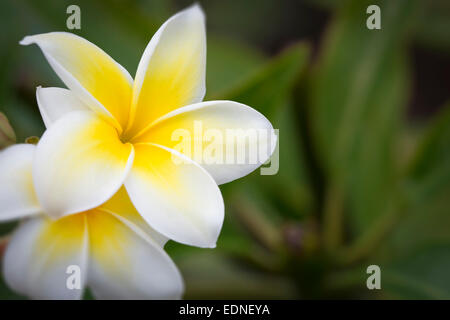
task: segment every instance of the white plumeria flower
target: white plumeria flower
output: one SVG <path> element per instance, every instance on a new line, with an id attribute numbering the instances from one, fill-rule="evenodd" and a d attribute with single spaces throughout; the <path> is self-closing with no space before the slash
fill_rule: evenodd
<path id="1" fill-rule="evenodd" d="M 0 221 L 27 217 L 13 235 L 7 247 L 3 261 L 4 278 L 10 287 L 21 294 L 34 299 L 80 299 L 84 286 L 88 285 L 97 299 L 179 299 L 183 291 L 183 281 L 177 268 L 167 254 L 162 249 L 167 239 L 150 228 L 134 208 L 124 188 L 120 189 L 110 200 L 98 207 L 84 212 L 74 214 L 55 220 L 46 215 L 36 196 L 32 176 L 32 162 L 37 147 L 29 144 L 18 144 L 10 147 L 0 152 L 0 182 Z M 67 286 L 67 281 L 70 274 L 66 273 L 69 266 L 77 266 L 80 271 L 80 289 Z"/>
<path id="2" fill-rule="evenodd" d="M 199 164 L 185 154 L 174 151 L 175 142 L 171 137 L 172 131 L 182 128 L 193 131 L 194 121 L 201 121 L 204 129 L 226 130 L 233 129 L 272 130 L 272 125 L 263 115 L 248 106 L 230 101 L 216 101 L 202 102 L 205 92 L 206 42 L 204 15 L 199 6 L 195 5 L 172 17 L 162 25 L 150 41 L 141 58 L 134 81 L 128 72 L 98 47 L 86 40 L 70 33 L 56 32 L 25 37 L 20 43 L 24 45 L 35 43 L 40 47 L 51 66 L 70 90 L 55 88 L 37 88 L 38 104 L 47 129 L 38 145 L 33 174 L 38 199 L 47 213 L 54 217 L 58 217 L 95 208 L 111 197 L 124 184 L 135 207 L 152 228 L 169 238 L 182 243 L 202 247 L 215 247 L 224 217 L 224 204 L 218 185 L 241 177 L 256 169 L 268 159 L 270 154 L 253 164 Z M 272 153 L 276 142 L 272 140 L 268 148 Z M 179 158 L 185 165 L 177 165 L 173 158 Z"/>

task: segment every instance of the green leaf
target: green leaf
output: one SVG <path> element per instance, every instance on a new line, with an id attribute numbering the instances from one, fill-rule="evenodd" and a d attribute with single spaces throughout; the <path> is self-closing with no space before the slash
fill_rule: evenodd
<path id="1" fill-rule="evenodd" d="M 381 295 L 381 298 L 398 299 L 450 299 L 450 277 L 448 273 L 450 266 L 450 242 L 445 243 L 431 243 L 405 255 L 393 255 L 394 259 L 388 261 L 384 260 L 379 257 L 373 257 L 362 265 L 356 267 L 344 269 L 331 274 L 326 279 L 325 284 L 328 290 L 351 289 L 355 289 L 359 291 L 364 295 L 372 294 Z M 366 272 L 368 266 L 373 264 L 379 266 L 381 271 L 381 290 L 368 290 L 366 286 L 366 281 L 369 276 Z M 371 298 L 376 298 L 376 296 L 371 296 Z"/>
<path id="2" fill-rule="evenodd" d="M 309 56 L 309 49 L 307 45 L 303 43 L 299 43 L 288 48 L 277 57 L 262 67 L 252 76 L 241 83 L 216 97 L 222 99 L 227 99 L 247 104 L 258 110 L 271 120 L 274 115 L 283 104 L 291 92 L 294 84 L 305 67 Z"/>
<path id="3" fill-rule="evenodd" d="M 450 276 L 448 271 L 450 268 L 450 248 L 449 243 L 436 245 L 425 247 L 411 255 L 386 266 L 381 268 L 382 288 L 384 293 L 393 298 L 410 299 L 450 299 Z"/>
<path id="4" fill-rule="evenodd" d="M 246 45 L 230 39 L 213 35 L 208 33 L 207 46 L 207 70 L 206 79 L 207 91 L 206 100 L 213 100 L 213 98 L 228 90 L 230 90 L 246 79 L 262 67 L 267 59 L 261 53 Z"/>
<path id="5" fill-rule="evenodd" d="M 450 276 L 448 272 L 450 265 L 450 216 L 448 206 L 448 201 L 450 197 L 450 105 L 448 105 L 435 116 L 425 134 L 408 169 L 404 186 L 406 191 L 407 204 L 404 210 L 404 216 L 387 241 L 376 253 L 376 260 L 385 262 L 387 267 L 383 274 L 384 289 L 392 296 L 398 298 L 421 299 L 450 299 Z"/>
<path id="6" fill-rule="evenodd" d="M 433 197 L 437 197 L 445 192 L 450 196 L 450 104 L 447 104 L 435 117 L 422 142 L 412 163 L 409 171 L 407 184 L 410 192 L 410 198 L 416 202 L 420 202 L 424 203 L 433 200 Z"/>
<path id="7" fill-rule="evenodd" d="M 450 105 L 446 105 L 432 120 L 422 140 L 410 165 L 403 185 L 406 196 L 406 206 L 403 210 L 403 217 L 385 245 L 380 250 L 381 254 L 387 257 L 397 257 L 409 254 L 431 243 L 450 243 L 450 216 L 447 202 L 450 198 Z"/>
<path id="8" fill-rule="evenodd" d="M 403 44 L 416 1 L 400 0 L 398 1 L 347 1 L 328 32 L 311 84 L 311 93 L 309 111 L 315 145 L 317 153 L 330 184 L 342 198 L 338 202 L 344 201 L 353 232 L 357 234 L 363 233 L 391 204 L 396 175 L 395 158 L 395 150 L 399 132 L 402 127 L 401 117 L 408 91 L 408 72 L 403 51 Z M 380 6 L 382 14 L 382 30 L 369 30 L 366 26 L 366 8 L 372 3 Z"/>

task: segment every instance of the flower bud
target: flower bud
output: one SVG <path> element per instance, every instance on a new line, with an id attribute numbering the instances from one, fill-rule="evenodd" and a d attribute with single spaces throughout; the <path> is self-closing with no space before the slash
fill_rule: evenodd
<path id="1" fill-rule="evenodd" d="M 33 144 L 36 145 L 39 141 L 39 137 L 35 136 L 29 136 L 31 137 L 27 137 L 25 140 L 25 143 L 29 144 Z"/>

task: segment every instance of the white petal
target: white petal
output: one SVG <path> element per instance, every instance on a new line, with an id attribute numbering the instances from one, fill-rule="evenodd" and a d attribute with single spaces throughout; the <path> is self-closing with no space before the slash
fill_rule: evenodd
<path id="1" fill-rule="evenodd" d="M 80 299 L 87 277 L 87 237 L 84 216 L 71 216 L 63 219 L 71 219 L 71 221 L 60 221 L 54 222 L 42 217 L 34 218 L 23 223 L 13 235 L 6 250 L 3 263 L 4 278 L 8 285 L 17 292 L 33 299 Z M 67 287 L 67 279 L 71 274 L 67 272 L 69 266 L 78 266 L 80 270 L 80 289 Z"/>
<path id="2" fill-rule="evenodd" d="M 139 64 L 134 82 L 129 127 L 130 131 L 130 137 L 143 129 L 154 120 L 171 111 L 186 105 L 201 101 L 205 93 L 206 46 L 205 18 L 201 9 L 197 4 L 178 13 L 165 22 L 152 38 L 145 50 Z"/>
<path id="3" fill-rule="evenodd" d="M 119 139 L 116 129 L 104 121 L 91 111 L 75 111 L 64 116 L 54 123 L 44 134 L 39 142 L 33 167 L 33 177 L 37 195 L 40 203 L 47 214 L 56 217 L 80 212 L 94 208 L 108 200 L 121 186 L 128 173 L 133 160 L 134 154 L 132 145 L 122 143 Z"/>
<path id="4" fill-rule="evenodd" d="M 179 299 L 183 291 L 183 283 L 180 273 L 168 255 L 144 232 L 135 227 L 131 228 L 116 216 L 99 210 L 93 210 L 88 216 L 90 235 L 90 252 L 91 252 L 88 284 L 96 298 L 101 299 Z"/>
<path id="5" fill-rule="evenodd" d="M 116 126 L 119 131 L 128 122 L 129 105 L 131 97 L 133 80 L 127 71 L 103 51 L 92 43 L 74 34 L 63 32 L 53 32 L 25 37 L 19 44 L 25 45 L 38 44 L 51 66 L 68 88 L 90 107 L 94 111 Z"/>
<path id="6" fill-rule="evenodd" d="M 226 183 L 247 175 L 263 164 L 269 159 L 276 147 L 277 137 L 269 120 L 256 110 L 246 105 L 231 101 L 208 101 L 187 106 L 176 110 L 158 119 L 146 133 L 136 138 L 135 142 L 150 142 L 163 145 L 167 147 L 181 152 L 198 163 L 210 173 L 218 184 Z M 189 148 L 179 148 L 185 145 L 182 136 L 178 136 L 177 132 L 189 134 L 190 138 Z M 223 154 L 209 157 L 207 151 L 214 144 Z M 244 150 L 241 156 L 238 150 Z M 199 154 L 195 153 L 196 149 L 200 150 Z M 205 138 L 210 134 L 211 138 Z M 198 143 L 198 149 L 194 146 Z"/>
<path id="7" fill-rule="evenodd" d="M 88 110 L 90 109 L 69 90 L 61 88 L 43 88 L 39 86 L 36 91 L 36 95 L 38 106 L 46 128 L 49 128 L 51 125 L 53 123 L 61 117 L 68 113 L 72 111 Z"/>
<path id="8" fill-rule="evenodd" d="M 35 151 L 35 146 L 30 144 L 16 144 L 0 152 L 0 221 L 8 220 L 38 213 L 40 209 L 34 190 L 32 178 L 32 163 Z"/>
<path id="9" fill-rule="evenodd" d="M 185 244 L 203 247 L 215 247 L 222 225 L 224 216 L 224 206 L 222 197 L 219 189 L 212 177 L 202 168 L 191 160 L 178 153 L 160 146 L 148 144 L 136 144 L 135 149 L 136 157 L 131 171 L 125 182 L 125 186 L 132 201 L 138 211 L 143 217 L 155 230 L 171 239 Z"/>

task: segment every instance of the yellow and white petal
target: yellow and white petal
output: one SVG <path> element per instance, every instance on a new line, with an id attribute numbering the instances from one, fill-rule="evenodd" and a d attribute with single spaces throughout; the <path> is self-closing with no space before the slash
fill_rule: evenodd
<path id="1" fill-rule="evenodd" d="M 147 236 L 157 243 L 162 247 L 168 242 L 168 238 L 159 233 L 152 228 L 142 217 L 137 211 L 130 199 L 128 193 L 123 185 L 116 194 L 110 199 L 98 208 L 109 213 L 115 216 L 125 224 L 133 229 L 137 228 L 145 232 Z"/>
<path id="2" fill-rule="evenodd" d="M 76 35 L 65 32 L 53 32 L 25 37 L 19 44 L 25 45 L 36 44 L 40 47 L 51 66 L 64 83 L 83 101 L 93 110 L 106 118 L 120 128 L 126 125 L 128 120 L 129 106 L 131 99 L 132 86 L 133 80 L 125 69 L 102 50 L 90 42 Z"/>
<path id="3" fill-rule="evenodd" d="M 64 116 L 54 123 L 43 135 L 37 147 L 36 156 L 33 166 L 33 178 L 38 199 L 45 212 L 53 217 L 60 217 L 64 215 L 82 212 L 99 206 L 117 192 L 125 180 L 134 158 L 133 146 L 129 142 L 125 144 L 121 142 L 115 129 L 91 111 L 75 111 Z"/>
<path id="4" fill-rule="evenodd" d="M 58 119 L 68 113 L 74 111 L 83 111 L 89 110 L 89 107 L 74 94 L 70 90 L 66 89 L 53 87 L 43 88 L 39 86 L 36 91 L 36 95 L 38 106 L 46 128 L 48 128 Z"/>
<path id="5" fill-rule="evenodd" d="M 136 138 L 134 142 L 150 142 L 162 145 L 180 152 L 197 162 L 210 173 L 218 184 L 226 183 L 247 175 L 266 162 L 272 154 L 276 146 L 277 137 L 269 120 L 256 110 L 246 105 L 231 101 L 207 101 L 184 107 L 170 113 L 161 118 L 144 134 Z"/>
<path id="6" fill-rule="evenodd" d="M 88 285 L 97 299 L 179 299 L 182 294 L 184 285 L 180 273 L 170 258 L 158 244 L 135 226 L 132 229 L 115 216 L 96 208 L 87 214 L 89 226 L 90 244 L 90 257 L 89 262 Z"/>
<path id="7" fill-rule="evenodd" d="M 3 272 L 6 283 L 16 292 L 33 299 L 81 299 L 87 276 L 88 239 L 84 213 L 67 217 L 54 221 L 42 216 L 25 221 L 14 233 L 6 250 L 3 263 Z"/>
<path id="8" fill-rule="evenodd" d="M 215 247 L 222 225 L 224 216 L 224 204 L 219 188 L 210 175 L 202 168 L 191 160 L 172 150 L 160 146 L 149 144 L 135 144 L 135 160 L 131 171 L 125 182 L 125 186 L 132 201 L 138 211 L 149 224 L 158 232 L 171 239 L 185 244 L 203 247 Z"/>
<path id="9" fill-rule="evenodd" d="M 32 177 L 32 164 L 36 146 L 29 144 L 19 144 L 8 147 L 0 152 L 0 221 L 10 220 L 35 214 L 40 212 L 40 207 L 35 194 Z"/>
<path id="10" fill-rule="evenodd" d="M 199 5 L 195 5 L 178 13 L 165 22 L 153 37 L 145 50 L 138 67 L 133 88 L 132 106 L 128 133 L 129 138 L 143 129 L 154 120 L 173 110 L 189 104 L 202 101 L 205 91 L 206 45 L 205 18 Z"/>

